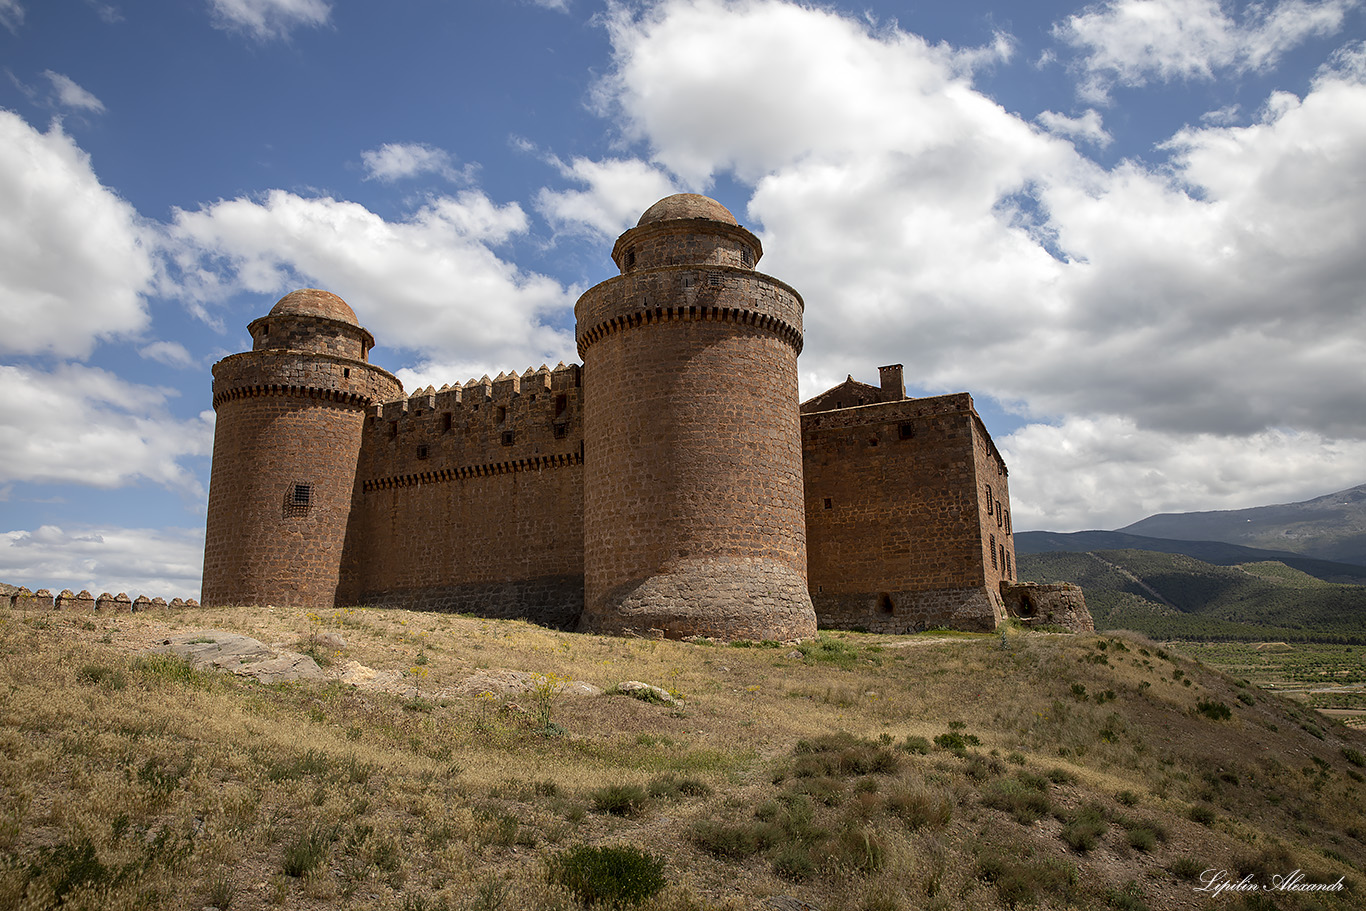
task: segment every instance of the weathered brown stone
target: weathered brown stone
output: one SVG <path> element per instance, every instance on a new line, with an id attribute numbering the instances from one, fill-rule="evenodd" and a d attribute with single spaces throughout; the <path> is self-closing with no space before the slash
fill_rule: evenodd
<path id="1" fill-rule="evenodd" d="M 1081 587 L 1070 583 L 1022 583 L 1001 582 L 1001 589 L 1008 615 L 1026 625 L 1060 627 L 1075 633 L 1094 632 L 1094 622 L 1085 601 Z"/>
<path id="2" fill-rule="evenodd" d="M 786 640 L 810 636 L 820 624 L 898 632 L 938 626 L 991 630 L 1005 614 L 1000 585 L 1015 578 L 1006 466 L 966 394 L 907 400 L 900 365 L 881 367 L 878 387 L 849 380 L 798 407 L 796 359 L 802 345 L 802 297 L 783 282 L 754 271 L 763 247 L 719 202 L 684 193 L 653 205 L 612 249 L 621 274 L 590 289 L 576 304 L 577 342 L 585 366 L 559 364 L 406 393 L 394 377 L 367 362 L 374 341 L 342 299 L 314 288 L 293 292 L 249 326 L 254 348 L 214 365 L 215 437 L 202 596 L 208 606 L 250 602 L 320 608 L 352 604 L 458 611 L 622 634 Z"/>

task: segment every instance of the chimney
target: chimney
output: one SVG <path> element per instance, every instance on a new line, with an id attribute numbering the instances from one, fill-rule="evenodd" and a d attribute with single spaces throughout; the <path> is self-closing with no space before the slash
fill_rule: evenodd
<path id="1" fill-rule="evenodd" d="M 906 398 L 903 377 L 903 364 L 892 365 L 879 367 L 881 390 L 880 401 L 898 401 Z"/>

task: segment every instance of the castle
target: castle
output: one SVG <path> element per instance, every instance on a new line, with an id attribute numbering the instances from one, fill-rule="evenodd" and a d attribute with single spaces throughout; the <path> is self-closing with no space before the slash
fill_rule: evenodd
<path id="1" fill-rule="evenodd" d="M 878 387 L 849 380 L 799 405 L 796 379 L 804 303 L 795 289 L 755 269 L 762 245 L 719 202 L 682 193 L 652 205 L 611 251 L 620 274 L 584 292 L 575 309 L 580 365 L 562 365 L 405 393 L 399 380 L 367 359 L 375 340 L 340 297 L 318 290 L 294 291 L 249 325 L 253 350 L 224 358 L 213 367 L 214 442 L 202 595 L 203 604 L 368 605 L 467 612 L 597 632 L 787 640 L 813 636 L 818 625 L 897 633 L 939 626 L 990 631 L 1006 614 L 1015 567 L 1006 466 L 967 394 L 907 399 L 900 366 L 882 367 Z"/>

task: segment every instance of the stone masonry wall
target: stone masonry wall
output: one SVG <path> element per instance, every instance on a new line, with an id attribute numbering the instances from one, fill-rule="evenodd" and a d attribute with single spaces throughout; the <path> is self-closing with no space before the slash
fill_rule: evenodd
<path id="1" fill-rule="evenodd" d="M 563 365 L 440 390 L 429 389 L 372 408 L 365 425 L 342 587 L 348 603 L 469 612 L 492 617 L 523 617 L 554 626 L 573 627 L 582 609 L 583 576 L 581 368 Z"/>
<path id="2" fill-rule="evenodd" d="M 802 512 L 796 354 L 800 347 L 801 299 L 785 284 L 749 270 L 689 265 L 636 270 L 602 283 L 583 295 L 576 308 L 580 351 L 585 359 L 585 616 L 580 628 L 605 632 L 659 630 L 671 637 L 694 635 L 786 639 L 813 634 L 815 626 L 805 582 L 805 531 Z"/>
<path id="3" fill-rule="evenodd" d="M 970 395 L 962 394 L 876 404 L 802 415 L 802 435 L 811 596 L 822 626 L 903 632 L 941 625 L 992 630 L 1001 616 L 1000 598 L 986 578 L 977 488 L 974 419 Z"/>
<path id="4" fill-rule="evenodd" d="M 1001 588 L 1008 615 L 1026 625 L 1057 626 L 1075 633 L 1095 632 L 1093 619 L 1086 604 L 1081 587 L 1070 583 L 1002 583 Z"/>
<path id="5" fill-rule="evenodd" d="M 971 416 L 973 448 L 978 495 L 978 520 L 981 528 L 982 564 L 988 590 L 994 593 L 999 592 L 1001 583 L 1015 579 L 1015 557 L 1007 472 L 1005 464 L 980 419 L 974 412 Z"/>
<path id="6" fill-rule="evenodd" d="M 214 366 L 214 404 L 217 411 L 207 523 L 202 599 L 207 606 L 268 603 L 312 607 L 332 606 L 336 600 L 344 541 L 351 507 L 366 407 L 373 401 L 401 394 L 401 386 L 391 374 L 360 361 L 318 353 L 265 349 L 232 356 Z"/>
<path id="7" fill-rule="evenodd" d="M 248 326 L 253 339 L 253 350 L 284 349 L 324 353 L 355 360 L 368 361 L 369 348 L 374 343 L 368 332 L 362 328 L 340 321 L 319 317 L 291 315 L 261 317 Z"/>

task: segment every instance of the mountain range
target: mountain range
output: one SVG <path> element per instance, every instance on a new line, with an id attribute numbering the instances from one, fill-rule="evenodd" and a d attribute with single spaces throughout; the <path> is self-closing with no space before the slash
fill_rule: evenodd
<path id="1" fill-rule="evenodd" d="M 1082 585 L 1098 628 L 1127 627 L 1158 637 L 1203 638 L 1275 638 L 1366 642 L 1366 484 L 1303 502 L 1237 510 L 1156 515 L 1115 531 L 1018 532 L 1014 541 L 1020 578 L 1035 581 L 1068 581 Z"/>
<path id="2" fill-rule="evenodd" d="M 1153 515 L 1117 531 L 1154 538 L 1222 542 L 1267 550 L 1286 552 L 1328 561 L 1366 565 L 1366 483 L 1352 488 L 1302 502 L 1232 510 Z"/>

